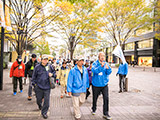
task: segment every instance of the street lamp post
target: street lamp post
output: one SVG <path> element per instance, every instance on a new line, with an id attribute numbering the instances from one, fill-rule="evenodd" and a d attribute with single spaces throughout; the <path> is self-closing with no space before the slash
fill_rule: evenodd
<path id="1" fill-rule="evenodd" d="M 0 64 L 0 90 L 3 90 L 3 59 L 4 45 L 4 31 L 5 31 L 4 27 L 1 27 L 1 51 Z M 4 14 L 5 14 L 5 0 L 3 0 L 3 5 L 4 9 L 3 7 L 4 11 Z M 4 15 L 4 16 L 5 16 L 5 15 Z"/>

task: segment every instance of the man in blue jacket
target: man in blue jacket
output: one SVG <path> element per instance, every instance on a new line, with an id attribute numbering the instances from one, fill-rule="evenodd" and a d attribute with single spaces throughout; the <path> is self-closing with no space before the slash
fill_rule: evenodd
<path id="1" fill-rule="evenodd" d="M 42 55 L 42 59 L 41 63 L 36 66 L 33 72 L 32 79 L 32 84 L 34 87 L 36 95 L 37 101 L 38 106 L 41 111 L 41 113 L 44 119 L 47 119 L 48 118 L 47 113 L 49 108 L 50 94 L 50 84 L 49 77 L 53 76 L 53 74 L 51 73 L 49 73 L 48 58 L 49 57 L 43 56 Z M 44 99 L 44 102 L 42 106 L 42 103 L 42 99 Z"/>
<path id="2" fill-rule="evenodd" d="M 123 64 L 121 60 L 120 62 L 121 62 L 119 66 L 118 71 L 116 75 L 116 76 L 119 75 L 119 87 L 120 89 L 119 93 L 120 93 L 124 91 L 126 91 L 125 86 L 125 80 L 126 76 L 128 73 L 128 64 L 126 63 Z"/>
<path id="3" fill-rule="evenodd" d="M 67 87 L 67 91 L 70 97 L 72 93 L 72 98 L 73 104 L 75 115 L 76 120 L 80 120 L 81 116 L 80 107 L 85 101 L 86 93 L 86 91 L 89 86 L 89 78 L 87 69 L 83 66 L 84 60 L 80 57 L 78 60 L 77 66 L 76 64 L 75 67 L 71 69 L 68 76 Z"/>
<path id="4" fill-rule="evenodd" d="M 101 51 L 98 55 L 98 60 L 93 63 L 92 68 L 93 75 L 92 80 L 92 85 L 93 99 L 92 110 L 92 114 L 95 115 L 97 103 L 97 100 L 100 93 L 102 93 L 103 97 L 103 117 L 107 119 L 111 119 L 111 117 L 109 115 L 109 100 L 108 89 L 109 75 L 110 75 L 112 71 L 108 63 L 104 61 L 105 59 L 105 54 L 102 52 Z"/>

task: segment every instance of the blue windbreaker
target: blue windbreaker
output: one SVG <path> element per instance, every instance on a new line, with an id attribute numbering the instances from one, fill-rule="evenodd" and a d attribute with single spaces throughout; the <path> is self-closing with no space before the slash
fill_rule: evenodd
<path id="1" fill-rule="evenodd" d="M 38 64 L 35 68 L 33 72 L 32 79 L 32 84 L 35 85 L 35 84 L 42 89 L 50 89 L 50 87 L 49 74 L 48 69 L 47 71 L 45 67 L 48 67 L 48 65 L 44 66 L 42 64 Z"/>
<path id="2" fill-rule="evenodd" d="M 77 66 L 77 64 L 75 67 L 71 69 L 68 76 L 67 85 L 67 92 L 78 93 L 82 93 L 86 92 L 86 89 L 89 88 L 89 78 L 87 69 L 83 66 L 83 76 L 81 76 L 81 73 Z"/>
<path id="3" fill-rule="evenodd" d="M 126 63 L 124 64 L 120 64 L 120 66 L 119 66 L 117 74 L 126 75 L 128 74 L 128 64 Z"/>
<path id="4" fill-rule="evenodd" d="M 102 68 L 101 65 L 99 61 L 100 60 L 98 60 L 94 62 L 92 66 L 93 77 L 92 78 L 92 85 L 96 87 L 103 87 L 107 85 L 109 80 L 109 76 L 112 72 L 112 70 L 108 63 L 106 62 Z M 106 69 L 106 63 L 108 65 L 109 69 Z"/>

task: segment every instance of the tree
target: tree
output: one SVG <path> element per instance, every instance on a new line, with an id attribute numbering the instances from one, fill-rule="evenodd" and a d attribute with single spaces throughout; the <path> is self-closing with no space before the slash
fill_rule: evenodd
<path id="1" fill-rule="evenodd" d="M 31 44 L 38 38 L 44 35 L 45 35 L 49 34 L 50 30 L 46 28 L 47 29 L 43 30 L 46 26 L 50 25 L 52 21 L 54 21 L 56 17 L 61 13 L 52 7 L 47 7 L 47 13 L 49 14 L 44 14 L 44 10 L 49 2 L 51 1 L 49 0 L 8 0 L 10 5 L 11 11 L 12 28 L 12 32 L 11 33 L 6 35 L 5 37 L 10 41 L 18 54 L 18 55 L 22 55 L 26 45 Z"/>
<path id="2" fill-rule="evenodd" d="M 61 10 L 63 14 L 59 16 L 58 17 L 54 24 L 56 26 L 57 30 L 57 31 L 61 36 L 65 42 L 67 46 L 69 51 L 70 51 L 70 56 L 72 60 L 73 58 L 73 54 L 75 49 L 78 44 L 82 44 L 82 45 L 86 44 L 90 42 L 96 43 L 98 41 L 94 37 L 100 29 L 99 18 L 99 11 L 97 11 L 97 8 L 96 8 L 98 4 L 99 3 L 94 0 L 85 0 L 85 2 L 81 1 L 76 2 L 75 0 L 74 4 L 72 4 L 69 2 L 65 1 L 61 2 L 57 2 L 55 5 Z"/>
<path id="3" fill-rule="evenodd" d="M 156 31 L 157 32 L 155 36 L 159 41 L 160 39 L 160 0 L 157 0 L 153 3 L 154 7 L 154 21 L 155 19 L 154 24 L 154 31 Z"/>
<path id="4" fill-rule="evenodd" d="M 50 54 L 50 50 L 48 42 L 44 39 L 42 39 L 40 40 L 38 42 L 38 39 L 35 43 L 34 41 L 34 45 L 36 48 L 35 53 L 39 53 L 41 57 L 43 54 Z"/>
<path id="5" fill-rule="evenodd" d="M 151 15 L 152 9 L 146 5 L 146 4 L 145 0 L 105 0 L 105 2 L 101 8 L 102 10 L 102 20 L 101 20 L 104 27 L 104 30 L 108 36 L 109 41 L 112 41 L 113 44 L 118 44 L 122 45 L 122 50 L 124 50 L 125 44 L 125 43 L 129 38 L 133 36 L 135 31 L 141 30 L 145 28 L 149 28 L 152 26 L 151 19 Z"/>

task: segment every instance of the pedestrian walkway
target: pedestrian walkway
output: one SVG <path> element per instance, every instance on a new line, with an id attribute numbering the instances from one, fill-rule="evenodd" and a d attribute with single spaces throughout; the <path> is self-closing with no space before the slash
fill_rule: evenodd
<path id="1" fill-rule="evenodd" d="M 119 89 L 118 77 L 116 77 L 116 73 L 118 68 L 114 68 L 111 76 L 110 77 L 109 87 L 110 91 L 110 114 L 114 120 L 160 120 L 160 84 L 159 80 L 160 76 L 160 72 L 156 72 L 148 70 L 149 71 L 144 71 L 138 68 L 129 67 L 129 72 L 128 76 L 129 84 L 129 91 L 124 93 L 118 93 Z M 0 92 L 0 120 L 43 120 L 36 104 L 36 100 L 34 95 L 32 101 L 28 101 L 27 98 L 28 86 L 28 82 L 24 87 L 23 93 L 19 93 L 15 96 L 12 95 L 12 81 L 9 77 L 9 70 L 4 70 L 4 90 Z M 74 120 L 74 115 L 72 103 L 72 98 L 66 98 L 60 99 L 60 87 L 55 87 L 57 88 L 51 91 L 50 108 L 48 115 L 49 115 L 48 120 Z M 82 116 L 81 120 L 105 120 L 102 118 L 103 112 L 102 113 L 103 102 L 102 95 L 99 96 L 97 107 L 96 115 L 92 116 L 91 111 L 92 95 L 90 95 L 85 103 L 81 107 Z"/>

